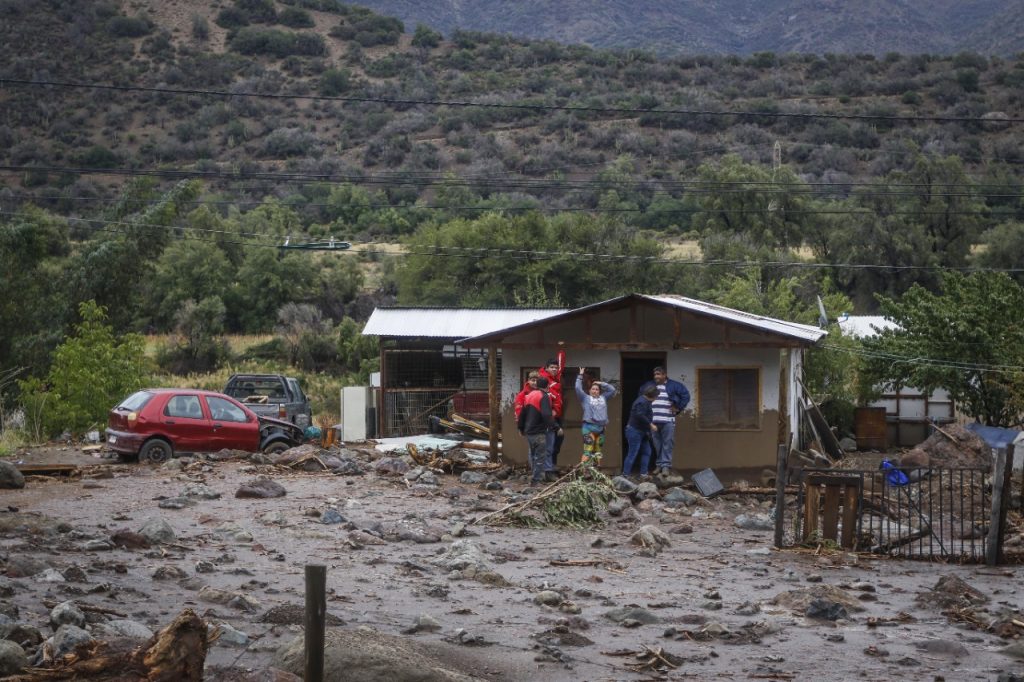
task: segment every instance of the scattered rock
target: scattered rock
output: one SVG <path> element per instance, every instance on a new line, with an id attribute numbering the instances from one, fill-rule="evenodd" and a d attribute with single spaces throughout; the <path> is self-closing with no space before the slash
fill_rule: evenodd
<path id="1" fill-rule="evenodd" d="M 928 453 L 918 448 L 914 448 L 905 453 L 899 460 L 899 466 L 904 469 L 925 468 L 930 466 L 930 457 Z"/>
<path id="2" fill-rule="evenodd" d="M 120 529 L 110 536 L 110 542 L 116 547 L 132 550 L 135 549 L 148 549 L 151 545 L 150 539 L 140 532 L 136 533 L 126 529 Z"/>
<path id="3" fill-rule="evenodd" d="M 843 607 L 849 612 L 862 612 L 864 608 L 857 599 L 842 589 L 833 586 L 821 584 L 806 588 L 801 588 L 780 593 L 771 600 L 773 604 L 785 607 L 802 614 L 806 613 L 812 602 L 819 599 L 832 603 L 837 603 Z"/>
<path id="4" fill-rule="evenodd" d="M 737 615 L 750 616 L 755 615 L 760 612 L 760 608 L 758 604 L 746 601 L 734 611 Z"/>
<path id="5" fill-rule="evenodd" d="M 654 554 L 658 553 L 665 547 L 671 546 L 671 542 L 669 538 L 660 528 L 650 525 L 644 525 L 630 537 L 630 542 L 643 548 Z"/>
<path id="6" fill-rule="evenodd" d="M 378 475 L 392 475 L 401 476 L 408 472 L 410 468 L 409 464 L 402 458 L 394 457 L 384 457 L 377 461 L 374 466 L 375 470 Z"/>
<path id="7" fill-rule="evenodd" d="M 490 480 L 490 477 L 486 474 L 480 472 L 469 470 L 465 470 L 460 476 L 460 483 L 468 485 L 478 485 L 486 483 Z"/>
<path id="8" fill-rule="evenodd" d="M 218 526 L 214 531 L 219 537 L 238 543 L 250 543 L 254 541 L 254 536 L 250 531 L 232 522 L 224 522 Z"/>
<path id="9" fill-rule="evenodd" d="M 666 490 L 662 496 L 662 501 L 670 506 L 691 506 L 697 503 L 699 499 L 697 495 L 680 487 L 673 487 Z"/>
<path id="10" fill-rule="evenodd" d="M 745 530 L 774 530 L 774 521 L 766 514 L 741 514 L 734 518 L 734 525 Z"/>
<path id="11" fill-rule="evenodd" d="M 962 579 L 954 575 L 948 575 L 940 578 L 932 589 L 918 595 L 915 600 L 923 606 L 927 606 L 941 611 L 953 608 L 963 608 L 983 604 L 989 601 L 988 597 L 968 584 Z"/>
<path id="12" fill-rule="evenodd" d="M 815 598 L 810 602 L 804 614 L 809 618 L 833 621 L 843 619 L 848 619 L 848 613 L 845 607 L 840 603 L 820 598 Z"/>
<path id="13" fill-rule="evenodd" d="M 4 640 L 0 640 L 0 677 L 5 677 L 15 675 L 21 673 L 28 665 L 28 659 L 23 648 L 13 641 Z"/>
<path id="14" fill-rule="evenodd" d="M 656 485 L 651 482 L 643 482 L 638 485 L 632 494 L 635 499 L 640 500 L 646 500 L 660 497 L 660 494 Z"/>
<path id="15" fill-rule="evenodd" d="M 250 637 L 245 633 L 238 630 L 226 622 L 219 622 L 215 625 L 211 624 L 210 627 L 215 637 L 214 641 L 216 644 L 240 647 L 246 647 L 250 642 Z"/>
<path id="16" fill-rule="evenodd" d="M 198 573 L 212 573 L 217 571 L 217 566 L 213 562 L 206 560 L 200 560 L 195 563 L 195 571 Z"/>
<path id="17" fill-rule="evenodd" d="M 644 624 L 655 624 L 661 622 L 660 618 L 652 613 L 640 607 L 624 607 L 609 611 L 603 614 L 605 618 L 617 623 L 621 623 L 627 620 L 632 620 Z"/>
<path id="18" fill-rule="evenodd" d="M 563 596 L 559 593 L 552 590 L 544 590 L 535 595 L 533 599 L 534 603 L 539 605 L 554 606 L 559 606 L 563 601 Z"/>
<path id="19" fill-rule="evenodd" d="M 8 640 L 16 643 L 20 645 L 24 648 L 29 647 L 34 647 L 43 642 L 46 638 L 40 630 L 34 626 L 19 622 L 0 625 L 0 640 Z"/>
<path id="20" fill-rule="evenodd" d="M 277 511 L 270 512 L 265 512 L 258 517 L 258 522 L 264 525 L 283 526 L 288 525 L 288 521 L 283 512 Z"/>
<path id="21" fill-rule="evenodd" d="M 167 521 L 159 517 L 155 517 L 148 520 L 137 532 L 152 543 L 167 543 L 174 542 L 176 535 L 173 529 Z"/>
<path id="22" fill-rule="evenodd" d="M 931 639 L 913 643 L 917 649 L 932 655 L 937 655 L 948 656 L 958 658 L 964 657 L 969 655 L 968 649 L 961 644 L 953 641 L 942 639 Z"/>
<path id="23" fill-rule="evenodd" d="M 487 568 L 488 563 L 482 550 L 471 539 L 460 539 L 453 542 L 445 552 L 430 561 L 431 563 L 450 571 L 464 571 L 469 568 L 480 570 Z"/>
<path id="24" fill-rule="evenodd" d="M 82 545 L 83 551 L 105 551 L 112 550 L 114 547 L 113 543 L 105 539 L 94 539 L 88 541 Z"/>
<path id="25" fill-rule="evenodd" d="M 617 497 L 609 501 L 607 508 L 609 515 L 617 517 L 622 515 L 625 510 L 631 508 L 632 504 L 628 498 L 621 497 Z"/>
<path id="26" fill-rule="evenodd" d="M 431 616 L 426 614 L 422 614 L 416 619 L 411 627 L 403 631 L 406 634 L 412 634 L 420 632 L 436 632 L 442 629 L 441 623 Z"/>
<path id="27" fill-rule="evenodd" d="M 282 497 L 286 495 L 287 491 L 280 483 L 268 478 L 258 478 L 245 483 L 239 487 L 235 494 L 235 498 L 254 498 L 261 499 Z"/>
<path id="28" fill-rule="evenodd" d="M 845 437 L 839 440 L 839 445 L 842 450 L 846 452 L 855 452 L 857 449 L 857 443 L 853 438 Z"/>
<path id="29" fill-rule="evenodd" d="M 35 576 L 35 581 L 43 583 L 58 583 L 67 582 L 65 577 L 59 570 L 52 568 L 48 568 L 41 573 Z"/>
<path id="30" fill-rule="evenodd" d="M 50 613 L 50 623 L 52 628 L 56 630 L 63 625 L 72 625 L 80 627 L 84 627 L 86 623 L 86 619 L 84 614 L 73 601 L 66 601 L 59 604 L 52 609 Z"/>
<path id="31" fill-rule="evenodd" d="M 188 497 L 193 498 L 211 500 L 221 498 L 221 493 L 215 491 L 204 484 L 191 484 L 182 493 L 182 497 Z"/>
<path id="32" fill-rule="evenodd" d="M 688 524 L 678 524 L 672 527 L 669 531 L 672 534 L 692 534 L 694 530 L 692 525 Z"/>
<path id="33" fill-rule="evenodd" d="M 159 508 L 176 510 L 197 505 L 193 498 L 180 496 L 178 497 L 168 498 L 160 501 L 158 504 Z"/>
<path id="34" fill-rule="evenodd" d="M 615 490 L 622 493 L 631 494 L 636 491 L 638 486 L 627 478 L 622 476 L 618 476 L 612 479 L 612 483 Z"/>
<path id="35" fill-rule="evenodd" d="M 118 619 L 109 621 L 105 623 L 99 624 L 94 627 L 94 633 L 102 639 L 119 638 L 117 637 L 139 641 L 146 641 L 153 637 L 154 634 L 152 630 L 143 624 L 136 621 L 124 619 Z"/>
<path id="36" fill-rule="evenodd" d="M 188 577 L 187 573 L 178 567 L 173 565 L 159 566 L 153 572 L 151 577 L 155 580 L 180 580 Z"/>
<path id="37" fill-rule="evenodd" d="M 347 520 L 337 509 L 331 508 L 327 508 L 322 514 L 320 518 L 320 523 L 330 525 L 338 524 L 347 522 Z"/>
<path id="38" fill-rule="evenodd" d="M 0 489 L 21 489 L 25 487 L 25 477 L 15 465 L 5 460 L 0 460 Z"/>
<path id="39" fill-rule="evenodd" d="M 77 626 L 69 624 L 65 624 L 60 626 L 52 638 L 54 658 L 59 658 L 74 651 L 78 646 L 91 643 L 93 639 L 89 633 Z"/>
<path id="40" fill-rule="evenodd" d="M 22 578 L 31 577 L 43 572 L 48 567 L 44 563 L 28 556 L 18 555 L 13 555 L 8 558 L 6 566 L 6 575 L 11 578 Z"/>

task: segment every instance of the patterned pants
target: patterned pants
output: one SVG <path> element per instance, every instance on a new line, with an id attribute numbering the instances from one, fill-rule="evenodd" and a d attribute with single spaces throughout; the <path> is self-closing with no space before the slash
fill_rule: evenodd
<path id="1" fill-rule="evenodd" d="M 603 447 L 605 440 L 604 427 L 592 424 L 584 423 L 582 428 L 583 440 L 582 463 L 589 463 L 599 467 L 603 452 Z"/>

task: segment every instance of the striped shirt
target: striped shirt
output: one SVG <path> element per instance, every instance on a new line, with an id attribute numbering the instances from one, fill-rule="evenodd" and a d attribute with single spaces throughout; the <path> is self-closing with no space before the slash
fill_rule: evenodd
<path id="1" fill-rule="evenodd" d="M 674 422 L 675 418 L 675 411 L 667 391 L 667 384 L 655 384 L 659 392 L 658 397 L 652 402 L 653 414 L 653 420 L 656 424 L 661 423 Z"/>

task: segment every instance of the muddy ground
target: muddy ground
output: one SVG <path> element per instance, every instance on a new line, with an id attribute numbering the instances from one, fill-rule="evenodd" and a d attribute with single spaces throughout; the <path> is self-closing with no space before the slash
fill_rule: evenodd
<path id="1" fill-rule="evenodd" d="M 1024 674 L 1024 661 L 1003 651 L 1024 628 L 996 633 L 948 617 L 930 590 L 942 576 L 958 576 L 990 600 L 978 613 L 990 615 L 1024 608 L 1024 567 L 957 566 L 893 560 L 833 551 L 774 551 L 771 530 L 742 530 L 733 523 L 736 515 L 764 513 L 773 502 L 755 495 L 732 495 L 673 507 L 652 499 L 590 531 L 473 525 L 470 521 L 517 498 L 524 485 L 514 478 L 495 491 L 443 474 L 436 485 L 409 485 L 403 476 L 378 474 L 368 461 L 363 475 L 293 472 L 236 460 L 194 464 L 185 469 L 114 463 L 77 450 L 50 448 L 19 455 L 24 463 L 63 462 L 97 466 L 80 479 L 31 478 L 24 490 L 0 490 L 0 560 L 8 577 L 31 560 L 60 572 L 0 578 L 5 608 L 16 605 L 19 619 L 50 636 L 49 604 L 68 600 L 110 612 L 86 614 L 92 622 L 124 617 L 156 630 L 188 606 L 212 623 L 226 623 L 244 635 L 224 636 L 212 645 L 206 662 L 208 679 L 256 679 L 272 664 L 275 651 L 301 634 L 304 564 L 324 563 L 328 571 L 328 611 L 350 630 L 363 626 L 418 643 L 452 669 L 485 680 L 791 679 L 840 680 L 996 680 L 1001 673 Z M 154 517 L 166 520 L 176 534 L 173 541 L 139 549 L 94 549 L 121 528 L 136 531 Z M 825 588 L 847 611 L 835 620 L 807 618 L 805 601 L 772 603 L 782 592 Z M 269 499 L 235 499 L 237 488 L 263 473 L 286 488 L 286 496 Z M 630 536 L 644 524 L 663 529 L 672 543 L 655 556 L 630 543 Z M 467 541 L 483 551 L 480 563 L 460 573 L 443 564 L 454 542 L 465 550 Z M 201 483 L 221 496 L 178 509 L 160 508 L 159 503 Z M 631 670 L 644 646 L 661 650 L 677 667 L 665 673 Z M 322 523 L 329 508 L 341 513 L 342 523 Z M 616 622 L 608 617 L 626 606 L 637 610 Z"/>

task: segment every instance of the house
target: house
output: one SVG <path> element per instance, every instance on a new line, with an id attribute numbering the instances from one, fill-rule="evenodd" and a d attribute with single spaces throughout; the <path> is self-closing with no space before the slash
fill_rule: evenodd
<path id="1" fill-rule="evenodd" d="M 913 446 L 919 444 L 931 434 L 931 423 L 946 424 L 956 421 L 955 406 L 947 391 L 940 389 L 927 393 L 920 389 L 908 386 L 896 387 L 888 385 L 881 387 L 881 396 L 866 407 L 875 409 L 880 413 L 884 410 L 886 436 L 883 442 L 875 442 L 870 445 L 882 450 L 889 446 Z M 883 316 L 853 316 L 844 314 L 837 320 L 843 335 L 856 338 L 864 338 L 873 336 L 884 330 L 898 327 L 896 323 Z M 868 410 L 859 410 L 857 422 L 859 428 L 868 422 L 860 416 Z M 862 441 L 861 433 L 857 433 L 858 443 Z"/>
<path id="2" fill-rule="evenodd" d="M 653 296 L 632 294 L 572 310 L 527 312 L 536 318 L 494 326 L 491 330 L 460 338 L 452 345 L 470 352 L 487 353 L 489 402 L 491 423 L 500 424 L 503 457 L 518 463 L 527 461 L 526 443 L 516 432 L 512 404 L 528 372 L 537 368 L 561 348 L 567 352 L 567 374 L 564 382 L 566 443 L 559 464 L 574 464 L 580 457 L 581 408 L 571 386 L 580 365 L 592 376 L 616 384 L 620 390 L 610 403 L 604 465 L 613 470 L 622 465 L 624 420 L 641 384 L 651 378 L 653 367 L 664 366 L 671 378 L 684 381 L 693 399 L 678 421 L 674 469 L 758 470 L 775 466 L 778 444 L 789 445 L 797 432 L 800 416 L 797 390 L 802 372 L 803 351 L 818 342 L 826 333 L 815 327 L 747 313 L 676 295 Z M 404 333 L 414 333 L 411 324 Z"/>
<path id="3" fill-rule="evenodd" d="M 394 307 L 375 309 L 364 328 L 363 334 L 380 337 L 380 401 L 377 407 L 377 433 L 385 437 L 421 434 L 429 430 L 429 416 L 445 417 L 453 410 L 465 416 L 486 421 L 489 414 L 487 351 L 466 349 L 456 342 L 460 339 L 543 319 L 566 311 L 562 309 L 475 309 Z"/>

